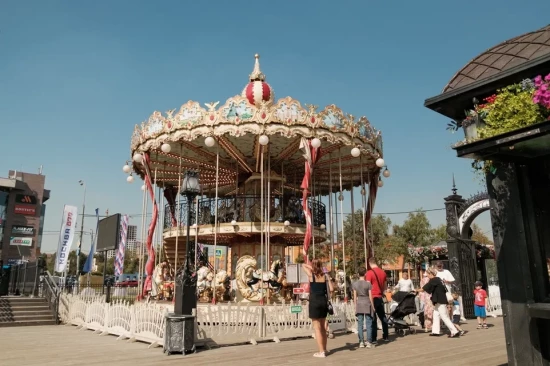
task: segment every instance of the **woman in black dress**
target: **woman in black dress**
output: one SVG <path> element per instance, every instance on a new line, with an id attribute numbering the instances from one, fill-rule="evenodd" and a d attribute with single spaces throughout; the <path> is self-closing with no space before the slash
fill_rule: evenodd
<path id="1" fill-rule="evenodd" d="M 328 312 L 328 306 L 327 306 L 330 295 L 327 291 L 327 284 L 331 292 L 333 291 L 333 287 L 330 281 L 327 282 L 327 278 L 323 271 L 321 262 L 315 258 L 310 264 L 303 264 L 304 271 L 307 273 L 310 284 L 309 307 L 309 316 L 312 320 L 312 322 L 315 332 L 315 337 L 319 348 L 319 352 L 315 353 L 313 357 L 326 357 L 327 336 L 328 336 L 327 330 L 325 322 Z"/>

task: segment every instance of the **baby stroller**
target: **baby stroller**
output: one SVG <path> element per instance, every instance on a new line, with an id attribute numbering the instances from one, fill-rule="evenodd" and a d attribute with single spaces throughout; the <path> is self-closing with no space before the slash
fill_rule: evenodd
<path id="1" fill-rule="evenodd" d="M 396 334 L 404 336 L 407 331 L 411 334 L 415 334 L 417 329 L 408 324 L 403 318 L 408 315 L 416 313 L 416 308 L 415 301 L 416 293 L 412 292 L 409 293 L 405 292 L 399 292 L 393 295 L 393 300 L 398 304 L 395 306 L 393 306 L 388 318 L 388 325 L 394 327 L 395 332 Z"/>

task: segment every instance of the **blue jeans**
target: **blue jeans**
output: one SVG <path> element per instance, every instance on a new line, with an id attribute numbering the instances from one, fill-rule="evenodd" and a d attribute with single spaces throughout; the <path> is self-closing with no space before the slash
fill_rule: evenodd
<path id="1" fill-rule="evenodd" d="M 382 321 L 382 325 L 383 337 L 384 339 L 388 338 L 388 324 L 385 312 L 383 299 L 378 297 L 373 298 L 374 306 L 374 314 L 371 338 L 372 338 L 375 343 L 377 339 L 377 329 L 378 331 L 377 322 L 377 317 Z"/>
<path id="2" fill-rule="evenodd" d="M 373 339 L 371 338 L 372 334 L 373 318 L 370 314 L 356 314 L 357 318 L 357 326 L 359 342 L 361 343 L 364 342 L 364 329 L 363 325 L 364 323 L 364 319 L 366 322 L 366 326 L 367 342 L 372 343 Z"/>

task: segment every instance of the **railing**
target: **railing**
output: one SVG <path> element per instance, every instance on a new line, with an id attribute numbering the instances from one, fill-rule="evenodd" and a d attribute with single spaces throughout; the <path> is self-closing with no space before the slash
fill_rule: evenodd
<path id="1" fill-rule="evenodd" d="M 60 290 L 48 270 L 43 273 L 41 284 L 40 283 L 40 288 L 39 295 L 47 300 L 50 309 L 55 317 L 56 324 L 59 324 L 59 312 Z"/>
<path id="2" fill-rule="evenodd" d="M 229 223 L 233 220 L 240 222 L 261 222 L 261 197 L 254 195 L 243 195 L 234 197 L 219 197 L 217 207 L 218 223 Z M 305 219 L 302 207 L 302 197 L 283 197 L 277 196 L 271 198 L 271 206 L 269 209 L 269 221 L 274 222 L 281 222 L 288 221 L 294 224 L 305 224 Z M 216 202 L 215 198 L 202 198 L 198 200 L 198 212 L 196 212 L 196 205 L 192 205 L 190 213 L 191 221 L 194 225 L 198 213 L 198 224 L 199 225 L 213 225 L 215 221 L 216 206 Z M 181 226 L 187 226 L 188 202 L 184 197 L 180 203 L 171 208 L 168 203 L 165 207 L 164 229 L 172 227 L 172 209 L 174 212 L 174 216 Z M 308 198 L 308 205 L 311 211 L 314 226 L 318 227 L 322 225 L 326 225 L 326 210 L 325 205 L 314 198 Z M 267 207 L 267 198 L 265 201 Z"/>
<path id="3" fill-rule="evenodd" d="M 29 262 L 20 264 L 11 267 L 10 276 L 10 282 L 9 291 L 13 294 L 17 295 L 36 296 L 38 295 L 39 285 L 40 267 L 38 262 Z"/>

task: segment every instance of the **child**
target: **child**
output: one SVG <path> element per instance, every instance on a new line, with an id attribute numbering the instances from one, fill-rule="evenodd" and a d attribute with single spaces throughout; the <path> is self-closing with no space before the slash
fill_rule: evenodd
<path id="1" fill-rule="evenodd" d="M 365 320 L 366 324 L 367 339 L 366 348 L 374 348 L 372 336 L 373 318 L 373 307 L 372 287 L 371 283 L 365 280 L 365 276 L 367 272 L 366 267 L 361 267 L 358 272 L 360 277 L 353 285 L 353 298 L 356 306 L 357 326 L 359 342 L 359 348 L 365 348 L 364 337 L 364 330 L 363 325 Z"/>
<path id="2" fill-rule="evenodd" d="M 461 317 L 460 306 L 460 304 L 458 300 L 459 296 L 456 292 L 451 295 L 453 296 L 452 309 L 452 322 L 457 330 L 458 330 L 461 336 L 465 333 L 463 329 L 459 326 Z"/>
<path id="3" fill-rule="evenodd" d="M 486 291 L 482 287 L 482 282 L 478 281 L 475 283 L 474 298 L 475 296 L 474 303 L 474 312 L 476 317 L 478 321 L 478 325 L 477 329 L 488 329 L 486 321 L 487 296 Z"/>

